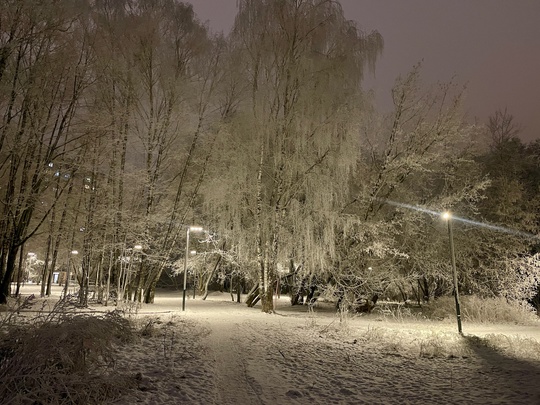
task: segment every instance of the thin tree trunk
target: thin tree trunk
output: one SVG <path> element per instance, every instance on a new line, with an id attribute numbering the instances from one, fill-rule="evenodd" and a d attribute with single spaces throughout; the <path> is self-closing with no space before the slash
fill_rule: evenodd
<path id="1" fill-rule="evenodd" d="M 23 274 L 23 263 L 24 245 L 22 245 L 19 252 L 19 266 L 17 276 L 17 280 L 15 296 L 19 297 L 20 291 L 21 281 Z"/>
<path id="2" fill-rule="evenodd" d="M 259 264 L 259 281 L 258 285 L 259 289 L 258 297 L 262 299 L 264 304 L 267 287 L 266 283 L 267 279 L 267 271 L 263 254 L 262 219 L 262 177 L 264 158 L 265 154 L 264 141 L 261 139 L 259 162 L 257 177 L 256 212 L 257 227 L 256 225 L 257 243 L 256 249 L 257 255 L 257 260 Z M 253 306 L 255 303 L 251 301 L 247 306 Z M 265 309 L 263 305 L 263 312 Z"/>
<path id="3" fill-rule="evenodd" d="M 208 288 L 209 284 L 213 277 L 213 276 L 218 268 L 222 259 L 222 255 L 219 255 L 214 266 L 205 283 L 204 292 L 204 294 L 202 298 L 204 300 L 207 298 L 208 294 Z M 223 250 L 225 247 L 225 241 L 222 248 Z"/>

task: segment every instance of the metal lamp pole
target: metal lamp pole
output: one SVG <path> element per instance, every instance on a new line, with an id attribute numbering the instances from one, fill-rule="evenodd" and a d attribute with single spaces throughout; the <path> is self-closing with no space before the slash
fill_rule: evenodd
<path id="1" fill-rule="evenodd" d="M 456 265 L 453 237 L 452 220 L 452 215 L 448 212 L 443 213 L 443 218 L 447 221 L 450 247 L 451 261 L 453 273 L 454 292 L 456 311 L 458 330 L 459 333 L 462 334 L 462 325 L 461 320 L 460 305 L 458 283 Z"/>
<path id="2" fill-rule="evenodd" d="M 204 229 L 200 227 L 191 226 L 187 227 L 186 236 L 186 246 L 184 262 L 184 267 L 183 288 L 182 311 L 185 311 L 186 294 L 187 288 L 187 265 L 189 253 L 189 251 L 190 231 L 196 232 L 200 232 Z"/>
<path id="3" fill-rule="evenodd" d="M 72 250 L 68 256 L 67 264 L 66 277 L 65 288 L 64 295 L 64 299 L 66 299 L 68 294 L 69 283 L 71 274 L 70 273 L 70 259 L 71 255 L 77 255 L 78 253 L 78 251 L 76 250 Z"/>
<path id="4" fill-rule="evenodd" d="M 196 269 L 193 269 L 193 299 L 197 298 L 196 297 L 197 279 L 196 273 Z M 194 250 L 192 250 L 191 252 L 190 250 L 190 255 L 195 255 L 198 253 Z"/>

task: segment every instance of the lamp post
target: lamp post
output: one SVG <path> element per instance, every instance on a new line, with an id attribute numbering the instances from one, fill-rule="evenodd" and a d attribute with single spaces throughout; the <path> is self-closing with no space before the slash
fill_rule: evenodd
<path id="1" fill-rule="evenodd" d="M 143 269 L 143 254 L 142 256 L 143 249 L 143 245 L 137 244 L 133 248 L 136 253 L 135 257 L 136 259 L 138 255 L 138 259 L 139 267 L 135 272 L 134 270 L 136 283 L 134 297 L 133 296 L 134 301 L 138 302 L 142 302 L 142 289 L 143 273 L 142 275 Z M 132 267 L 129 271 L 133 271 Z"/>
<path id="2" fill-rule="evenodd" d="M 197 283 L 195 269 L 193 269 L 193 299 L 197 298 L 196 297 L 196 291 Z M 197 251 L 195 250 L 191 250 L 190 253 L 191 256 L 193 256 L 197 254 Z"/>
<path id="3" fill-rule="evenodd" d="M 28 252 L 27 254 L 27 258 L 24 268 L 25 266 L 25 271 L 28 275 L 29 273 L 29 267 L 36 261 L 37 257 L 36 253 L 32 252 Z M 22 276 L 23 276 L 22 271 L 21 273 L 22 266 L 19 267 L 18 279 L 17 281 L 18 285 L 20 284 Z M 44 283 L 44 280 L 42 280 L 42 287 Z M 16 295 L 18 296 L 18 291 Z"/>
<path id="4" fill-rule="evenodd" d="M 66 278 L 64 294 L 64 299 L 68 298 L 67 297 L 69 285 L 70 277 L 70 255 L 68 255 L 67 266 L 66 274 Z M 69 253 L 72 255 L 77 255 L 78 253 L 78 251 L 77 250 L 73 250 Z"/>
<path id="5" fill-rule="evenodd" d="M 447 221 L 449 238 L 450 250 L 452 269 L 453 273 L 454 293 L 456 312 L 458 331 L 462 335 L 462 329 L 460 309 L 460 305 L 458 283 L 456 266 L 454 244 L 453 240 L 452 219 L 452 214 L 449 212 L 444 212 L 441 217 Z"/>
<path id="6" fill-rule="evenodd" d="M 184 267 L 183 288 L 182 311 L 185 311 L 185 306 L 187 286 L 187 265 L 189 253 L 189 251 L 190 232 L 203 232 L 203 227 L 189 226 L 187 227 L 186 236 L 186 246 L 184 262 Z"/>

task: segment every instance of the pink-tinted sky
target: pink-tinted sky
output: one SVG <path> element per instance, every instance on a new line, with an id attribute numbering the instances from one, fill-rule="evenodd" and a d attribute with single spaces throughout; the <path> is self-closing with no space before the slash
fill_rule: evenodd
<path id="1" fill-rule="evenodd" d="M 454 81 L 466 86 L 466 112 L 471 121 L 487 122 L 487 118 L 497 110 L 506 108 L 523 127 L 522 138 L 526 141 L 540 139 L 540 0 L 340 0 L 346 18 L 356 21 L 363 31 L 379 30 L 385 41 L 385 51 L 376 66 L 375 77 L 367 77 L 365 87 L 375 90 L 377 105 L 381 111 L 391 110 L 390 90 L 397 76 L 407 74 L 415 64 L 422 61 L 422 80 L 427 83 Z M 183 0 L 193 4 L 194 10 L 200 20 L 207 22 L 212 30 L 227 33 L 232 25 L 236 14 L 236 0 Z"/>

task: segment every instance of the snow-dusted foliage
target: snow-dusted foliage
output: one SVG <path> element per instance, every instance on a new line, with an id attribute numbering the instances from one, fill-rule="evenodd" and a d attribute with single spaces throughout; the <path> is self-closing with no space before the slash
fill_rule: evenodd
<path id="1" fill-rule="evenodd" d="M 540 281 L 540 254 L 535 254 L 534 256 L 522 257 L 510 260 L 506 263 L 507 271 L 507 279 L 501 286 L 501 293 L 509 298 L 516 300 L 531 300 L 539 293 Z"/>
<path id="2" fill-rule="evenodd" d="M 349 178 L 355 167 L 359 145 L 356 130 L 363 102 L 360 86 L 365 67 L 370 68 L 383 47 L 379 33 L 363 34 L 352 21 L 346 20 L 338 3 L 325 0 L 304 1 L 240 1 L 238 15 L 230 37 L 232 52 L 235 57 L 234 72 L 241 72 L 243 86 L 234 80 L 234 73 L 228 72 L 227 95 L 234 89 L 241 92 L 234 116 L 225 125 L 214 160 L 216 169 L 206 193 L 207 209 L 213 213 L 223 233 L 228 234 L 243 253 L 258 258 L 260 295 L 265 305 L 263 310 L 271 310 L 272 301 L 269 297 L 276 275 L 277 264 L 293 259 L 311 272 L 323 271 L 335 255 L 334 241 L 336 231 L 341 227 L 338 213 L 346 198 Z"/>

